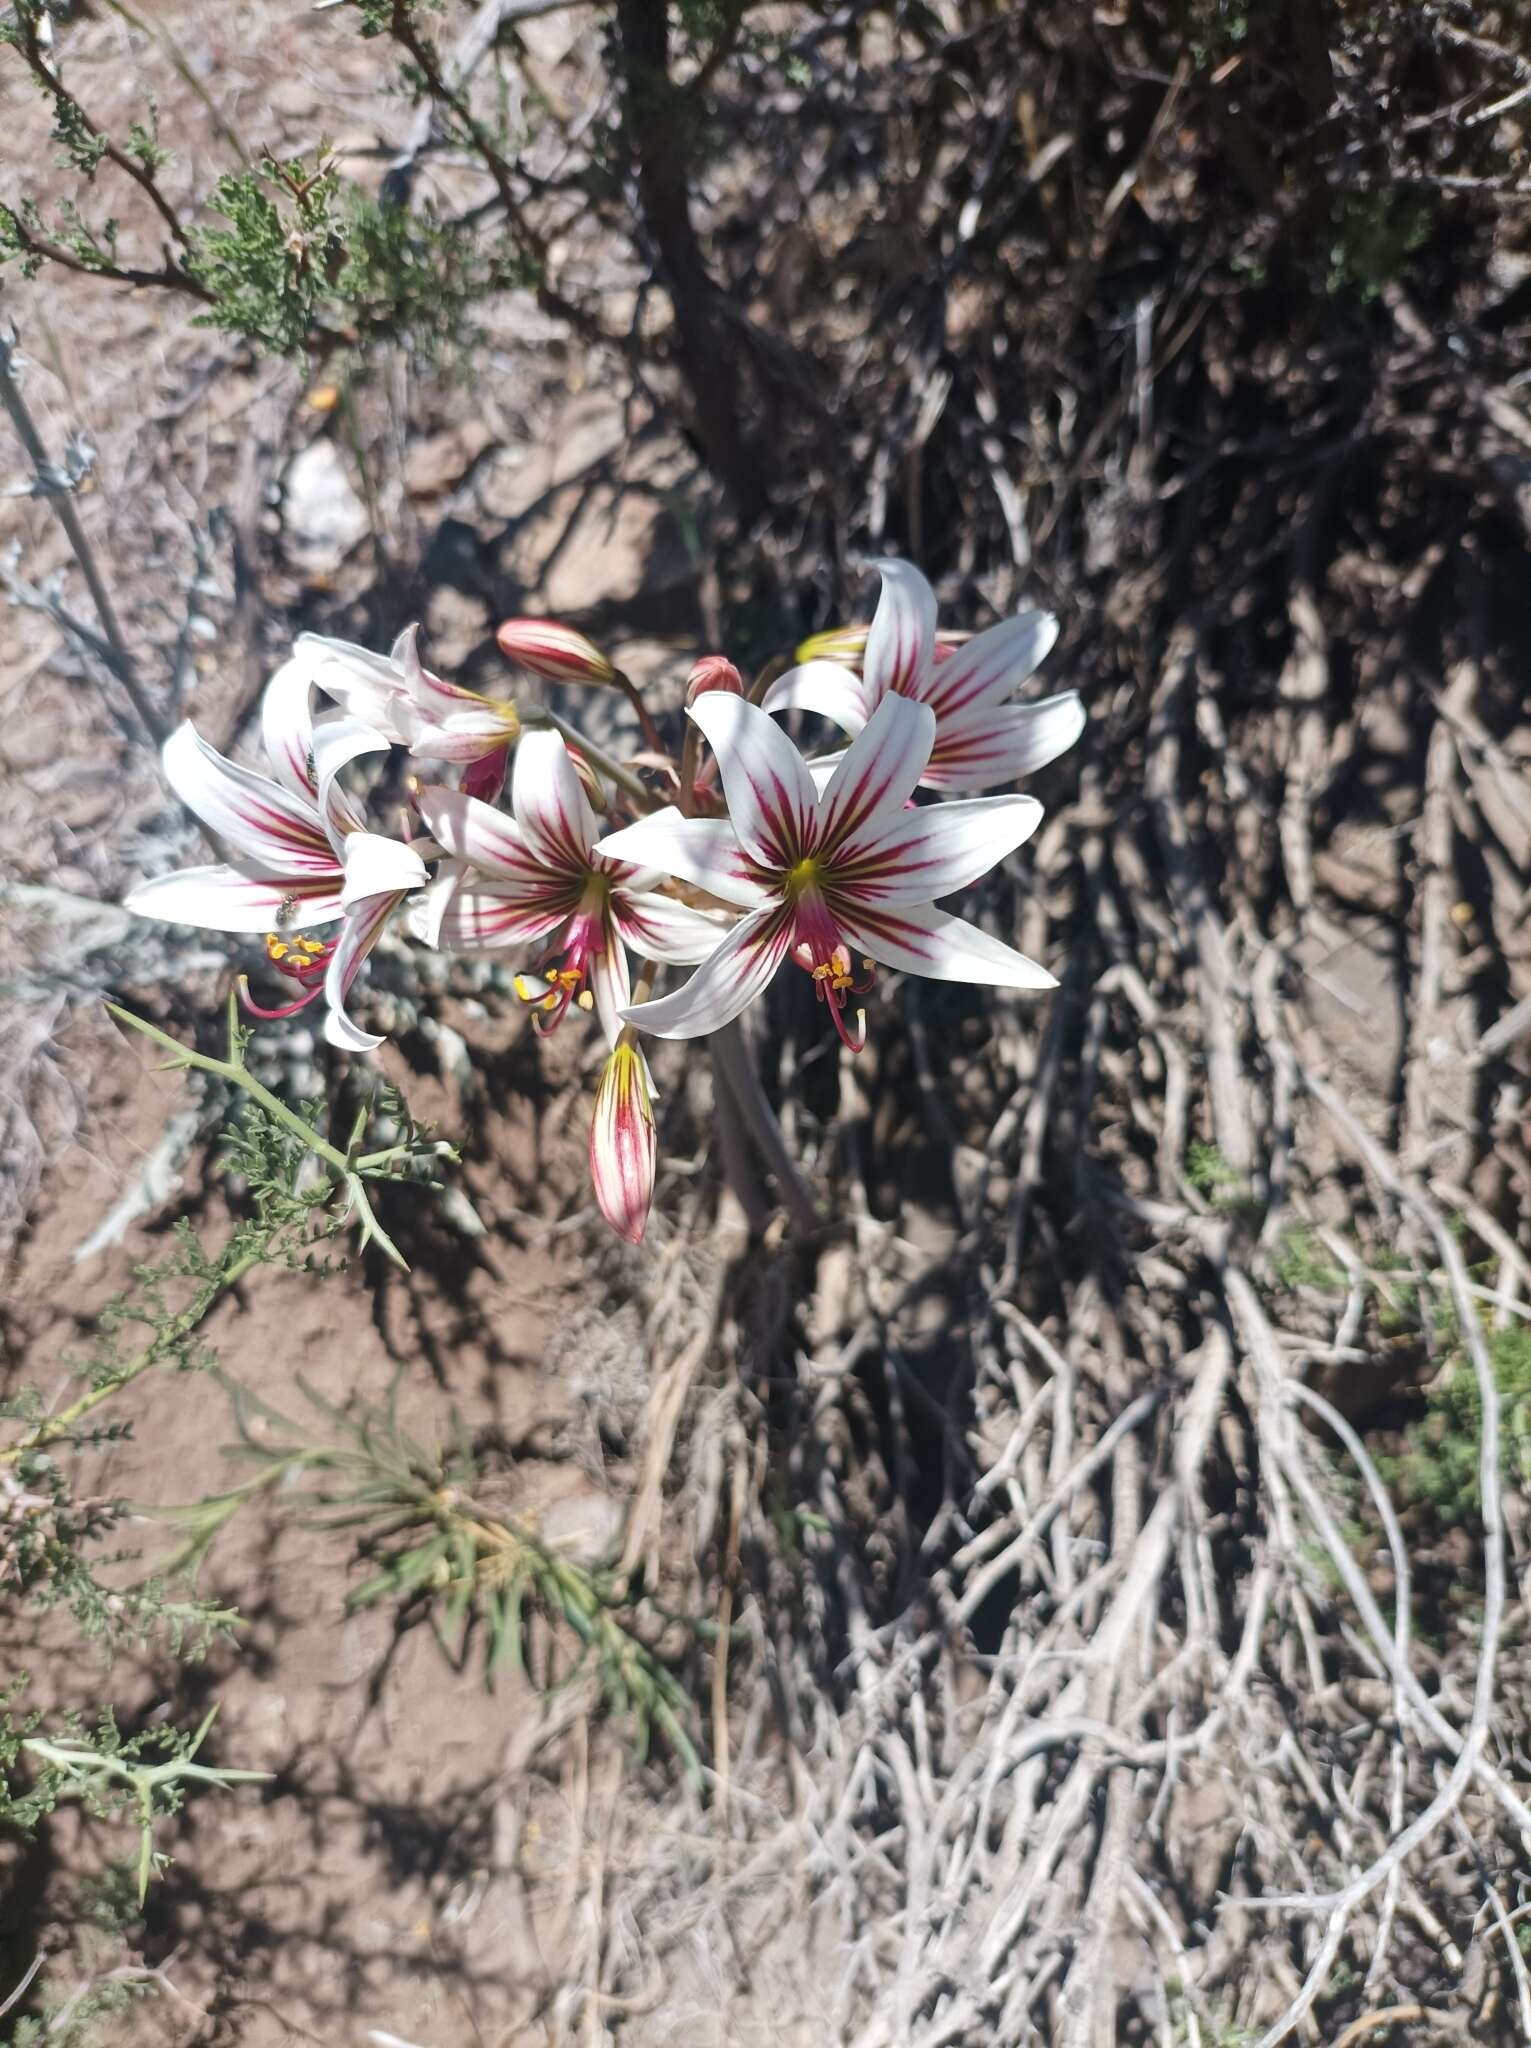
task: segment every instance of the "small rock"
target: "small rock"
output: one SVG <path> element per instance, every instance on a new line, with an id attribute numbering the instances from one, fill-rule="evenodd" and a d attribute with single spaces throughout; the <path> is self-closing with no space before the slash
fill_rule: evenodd
<path id="1" fill-rule="evenodd" d="M 406 492 L 413 498 L 430 498 L 441 494 L 459 482 L 473 464 L 495 440 L 493 430 L 483 421 L 471 420 L 425 438 L 410 449 L 406 457 L 404 475 Z"/>
<path id="2" fill-rule="evenodd" d="M 318 438 L 293 457 L 283 479 L 283 526 L 288 553 L 295 566 L 307 574 L 321 575 L 334 571 L 370 530 L 367 509 L 351 483 L 341 457 L 331 440 Z"/>

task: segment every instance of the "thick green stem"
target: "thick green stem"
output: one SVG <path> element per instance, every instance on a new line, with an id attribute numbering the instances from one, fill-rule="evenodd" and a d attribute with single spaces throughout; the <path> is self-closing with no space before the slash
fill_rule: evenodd
<path id="1" fill-rule="evenodd" d="M 602 749 L 549 710 L 526 711 L 523 722 L 529 726 L 544 725 L 560 734 L 568 745 L 580 752 L 593 767 L 625 792 L 645 814 L 659 807 L 654 797 L 633 774 L 618 763 Z"/>

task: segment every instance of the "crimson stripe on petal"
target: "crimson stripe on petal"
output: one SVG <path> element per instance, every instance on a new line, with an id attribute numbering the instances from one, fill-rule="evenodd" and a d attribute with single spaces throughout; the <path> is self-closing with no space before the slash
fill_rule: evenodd
<path id="1" fill-rule="evenodd" d="M 976 636 L 935 668 L 925 698 L 942 720 L 967 709 L 1004 700 L 1029 677 L 1055 645 L 1059 633 L 1056 619 L 1046 612 L 1032 611 L 1004 621 Z"/>
<path id="2" fill-rule="evenodd" d="M 882 822 L 896 816 L 907 803 L 928 760 L 936 730 L 935 716 L 923 705 L 895 694 L 885 697 L 866 726 L 850 746 L 830 782 L 819 807 L 820 847 L 834 870 L 842 857 L 851 861 L 868 850 L 855 844 L 856 834 L 870 839 Z"/>

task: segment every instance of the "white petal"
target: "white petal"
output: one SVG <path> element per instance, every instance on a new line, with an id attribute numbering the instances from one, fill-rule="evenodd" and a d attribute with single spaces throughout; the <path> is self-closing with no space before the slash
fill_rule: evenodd
<path id="1" fill-rule="evenodd" d="M 625 943 L 638 955 L 674 964 L 694 964 L 707 958 L 727 934 L 728 927 L 713 913 L 708 913 L 653 892 L 635 892 L 625 889 L 612 892 L 611 915 Z"/>
<path id="2" fill-rule="evenodd" d="M 865 725 L 868 711 L 861 679 L 855 672 L 829 660 L 814 660 L 788 671 L 770 685 L 759 708 L 772 715 L 791 709 L 806 710 L 829 719 L 853 736 Z"/>
<path id="3" fill-rule="evenodd" d="M 937 729 L 934 714 L 924 705 L 901 695 L 884 696 L 862 733 L 852 743 L 831 780 L 819 805 L 819 844 L 829 855 L 838 847 L 861 850 L 904 809 L 927 764 Z"/>
<path id="4" fill-rule="evenodd" d="M 512 808 L 528 849 L 545 864 L 572 872 L 587 872 L 598 828 L 563 739 L 553 731 L 525 732 L 517 746 L 512 769 Z"/>
<path id="5" fill-rule="evenodd" d="M 463 875 L 453 887 L 450 877 L 438 900 L 433 891 L 430 907 L 432 927 L 427 933 L 428 942 L 442 950 L 471 953 L 532 944 L 549 937 L 567 923 L 573 905 L 553 906 L 544 901 L 529 901 L 522 895 Z"/>
<path id="6" fill-rule="evenodd" d="M 464 711 L 450 711 L 441 719 L 422 717 L 409 744 L 409 752 L 423 762 L 474 762 L 509 744 L 515 729 L 512 721 L 488 705 L 482 709 L 470 707 Z"/>
<path id="7" fill-rule="evenodd" d="M 980 789 L 1017 779 L 1049 763 L 1073 746 L 1085 727 L 1085 712 L 1077 693 L 1071 692 L 1024 705 L 1005 705 L 963 712 L 939 722 L 936 744 L 923 778 L 927 787 Z"/>
<path id="8" fill-rule="evenodd" d="M 340 704 L 346 713 L 383 731 L 394 742 L 408 739 L 409 718 L 402 671 L 397 661 L 347 641 L 304 632 L 294 644 L 294 660 L 303 664 L 311 684 Z"/>
<path id="9" fill-rule="evenodd" d="M 418 789 L 415 802 L 431 833 L 453 858 L 466 862 L 485 875 L 519 883 L 529 888 L 568 892 L 572 878 L 564 867 L 551 869 L 534 855 L 516 821 L 501 810 L 455 790 L 432 786 Z"/>
<path id="10" fill-rule="evenodd" d="M 406 915 L 408 928 L 412 937 L 433 949 L 439 942 L 439 928 L 451 899 L 462 885 L 467 871 L 460 863 L 451 862 L 439 867 L 427 890 L 409 905 Z"/>
<path id="11" fill-rule="evenodd" d="M 314 806 L 276 783 L 225 760 L 186 721 L 166 740 L 162 753 L 165 776 L 183 803 L 240 855 L 257 864 L 266 874 L 319 875 L 333 872 L 337 863 Z"/>
<path id="12" fill-rule="evenodd" d="M 844 913 L 841 920 L 848 944 L 886 967 L 938 980 L 1033 990 L 1055 988 L 1056 980 L 1047 970 L 970 923 L 929 906 L 909 905 L 875 909 L 858 905 Z"/>
<path id="13" fill-rule="evenodd" d="M 126 897 L 123 907 L 133 914 L 202 928 L 238 933 L 264 933 L 280 927 L 301 928 L 334 921 L 342 912 L 337 875 L 318 881 L 253 877 L 229 865 L 210 865 L 185 870 L 141 884 Z"/>
<path id="14" fill-rule="evenodd" d="M 621 1013 L 631 1000 L 631 983 L 625 950 L 611 919 L 606 920 L 607 945 L 591 959 L 588 970 L 588 980 L 594 997 L 597 1015 L 609 1046 L 614 1048 L 623 1028 Z"/>
<path id="15" fill-rule="evenodd" d="M 596 842 L 595 855 L 629 863 L 689 882 L 726 902 L 757 909 L 769 899 L 767 881 L 745 855 L 729 822 L 721 819 L 688 819 L 670 806 Z"/>
<path id="16" fill-rule="evenodd" d="M 836 859 L 833 882 L 836 901 L 846 900 L 853 912 L 864 904 L 927 903 L 970 886 L 1034 833 L 1044 813 L 1035 799 L 1020 795 L 938 803 L 903 812 L 861 850 L 847 849 Z"/>
<path id="17" fill-rule="evenodd" d="M 372 1051 L 383 1042 L 382 1038 L 362 1031 L 346 1014 L 346 998 L 359 970 L 402 898 L 397 892 L 366 897 L 348 907 L 344 927 L 327 968 L 323 990 L 328 1009 L 324 1034 L 329 1043 L 346 1050 L 359 1052 Z"/>
<path id="18" fill-rule="evenodd" d="M 786 955 L 792 931 L 792 916 L 783 908 L 774 906 L 741 920 L 681 989 L 672 994 L 628 1009 L 624 1017 L 637 1028 L 660 1037 L 687 1039 L 713 1032 L 739 1015 L 766 988 Z"/>
<path id="19" fill-rule="evenodd" d="M 923 696 L 944 722 L 952 715 L 984 705 L 1000 703 L 1025 681 L 1051 650 L 1058 637 L 1058 622 L 1052 614 L 1033 610 L 1008 619 L 978 635 L 936 664 Z"/>
<path id="20" fill-rule="evenodd" d="M 721 692 L 705 692 L 688 713 L 715 751 L 733 831 L 746 854 L 768 869 L 787 869 L 807 853 L 817 797 L 800 753 L 766 713 L 743 699 Z"/>
<path id="21" fill-rule="evenodd" d="M 341 788 L 338 779 L 343 769 L 366 754 L 387 751 L 391 743 L 384 734 L 360 720 L 347 717 L 319 724 L 314 730 L 314 751 L 320 809 L 333 848 L 343 860 L 345 839 L 352 833 L 365 828 L 360 810 Z"/>
<path id="22" fill-rule="evenodd" d="M 347 836 L 344 851 L 345 876 L 341 900 L 348 911 L 366 897 L 386 893 L 406 894 L 426 883 L 427 871 L 419 853 L 405 843 L 374 833 L 362 831 Z"/>
<path id="23" fill-rule="evenodd" d="M 395 642 L 392 658 L 401 671 L 404 688 L 418 718 L 436 727 L 454 718 L 474 715 L 494 723 L 503 741 L 506 726 L 514 724 L 514 707 L 448 682 L 424 667 L 418 652 L 418 626 L 410 625 Z"/>
<path id="24" fill-rule="evenodd" d="M 866 704 L 873 707 L 891 690 L 910 696 L 921 696 L 933 662 L 937 608 L 934 592 L 922 573 L 910 563 L 891 558 L 873 562 L 883 581 L 863 660 Z"/>
<path id="25" fill-rule="evenodd" d="M 261 710 L 263 746 L 276 778 L 287 788 L 310 805 L 318 798 L 313 762 L 312 678 L 308 664 L 296 657 L 283 664 L 270 679 L 263 694 Z"/>

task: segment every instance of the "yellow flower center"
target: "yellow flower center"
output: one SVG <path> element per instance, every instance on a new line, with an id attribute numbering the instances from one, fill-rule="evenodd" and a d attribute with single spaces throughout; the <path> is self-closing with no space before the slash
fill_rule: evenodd
<path id="1" fill-rule="evenodd" d="M 814 857 L 806 857 L 795 864 L 786 874 L 784 892 L 788 903 L 794 903 L 817 883 L 820 873 L 820 862 Z"/>

